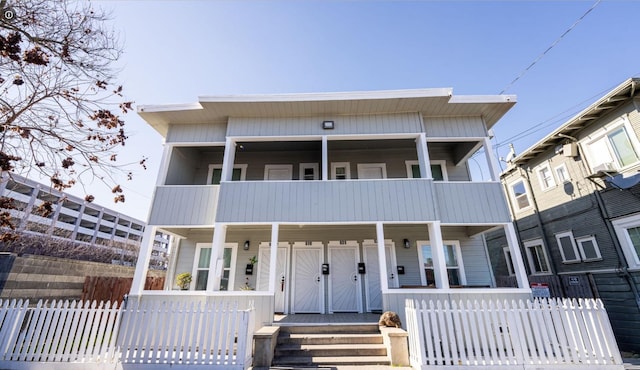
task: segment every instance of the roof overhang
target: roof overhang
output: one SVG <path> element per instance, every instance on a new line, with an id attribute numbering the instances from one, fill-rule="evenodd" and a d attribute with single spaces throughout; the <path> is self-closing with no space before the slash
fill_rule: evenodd
<path id="1" fill-rule="evenodd" d="M 229 95 L 200 97 L 198 103 L 174 105 L 140 105 L 137 113 L 162 135 L 166 136 L 169 124 L 201 124 L 226 122 L 229 117 L 290 117 L 333 116 L 363 114 L 385 114 L 418 112 L 426 116 L 481 116 L 489 129 L 516 103 L 516 95 L 481 95 L 453 96 L 451 88 L 424 89 L 326 93 L 280 94 L 262 95 Z"/>
<path id="2" fill-rule="evenodd" d="M 566 142 L 568 138 L 574 138 L 577 133 L 598 119 L 621 106 L 640 94 L 640 78 L 630 78 L 622 83 L 591 105 L 563 124 L 561 126 L 514 158 L 510 166 L 504 173 L 510 172 L 515 166 L 524 164 L 533 159 L 538 155 L 556 146 Z"/>

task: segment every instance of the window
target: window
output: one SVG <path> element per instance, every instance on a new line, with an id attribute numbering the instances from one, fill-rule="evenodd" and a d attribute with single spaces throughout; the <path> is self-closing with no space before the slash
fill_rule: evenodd
<path id="1" fill-rule="evenodd" d="M 221 181 L 222 168 L 222 164 L 210 164 L 209 167 L 207 179 L 207 184 L 219 185 Z M 246 172 L 247 166 L 246 164 L 239 164 L 233 166 L 232 177 L 231 181 L 245 181 Z"/>
<path id="2" fill-rule="evenodd" d="M 636 215 L 613 221 L 612 223 L 617 236 L 622 248 L 629 267 L 634 268 L 640 268 L 640 215 Z"/>
<path id="3" fill-rule="evenodd" d="M 591 136 L 592 140 L 586 142 L 586 152 L 589 164 L 594 172 L 598 169 L 620 169 L 637 163 L 640 159 L 637 154 L 635 139 L 629 136 L 625 122 L 622 118 L 617 124 L 603 129 Z"/>
<path id="4" fill-rule="evenodd" d="M 523 210 L 529 208 L 531 205 L 524 182 L 523 180 L 519 180 L 514 183 L 512 183 L 510 187 L 512 196 L 515 202 L 515 208 L 518 210 Z"/>
<path id="5" fill-rule="evenodd" d="M 206 290 L 210 272 L 210 262 L 212 250 L 212 246 L 211 243 L 197 243 L 193 271 L 192 273 L 194 277 L 194 290 Z M 236 244 L 228 243 L 225 245 L 223 253 L 222 276 L 220 284 L 220 290 L 229 290 L 229 287 L 233 287 L 233 284 L 236 259 Z"/>
<path id="6" fill-rule="evenodd" d="M 551 170 L 548 164 L 544 164 L 537 170 L 538 176 L 540 183 L 541 189 L 545 190 L 549 189 L 555 186 L 555 182 L 552 171 Z"/>
<path id="7" fill-rule="evenodd" d="M 318 163 L 300 163 L 299 170 L 299 179 L 302 180 L 318 180 L 319 176 L 318 177 L 319 167 Z"/>
<path id="8" fill-rule="evenodd" d="M 576 238 L 575 240 L 579 248 L 581 255 L 582 259 L 586 262 L 587 261 L 593 261 L 602 259 L 596 240 L 594 236 L 583 236 L 585 237 Z"/>
<path id="9" fill-rule="evenodd" d="M 331 167 L 332 179 L 337 180 L 341 180 L 350 179 L 350 163 L 348 162 L 333 162 L 335 163 L 331 163 Z"/>
<path id="10" fill-rule="evenodd" d="M 509 247 L 503 247 L 503 251 L 508 272 L 509 276 L 511 276 L 515 275 L 515 271 L 511 254 Z"/>
<path id="11" fill-rule="evenodd" d="M 386 163 L 359 163 L 357 165 L 358 179 L 383 179 L 387 177 L 386 167 Z"/>
<path id="12" fill-rule="evenodd" d="M 580 262 L 580 256 L 578 252 L 576 244 L 574 241 L 573 235 L 571 231 L 554 234 L 564 263 L 569 263 Z"/>
<path id="13" fill-rule="evenodd" d="M 433 181 L 447 181 L 448 179 L 446 168 L 446 161 L 442 160 L 433 160 L 430 165 Z M 420 170 L 419 166 L 418 161 L 412 160 L 414 161 L 405 161 L 407 172 L 407 178 L 421 178 Z"/>
<path id="14" fill-rule="evenodd" d="M 524 243 L 530 269 L 532 274 L 549 274 L 551 271 L 549 265 L 548 259 L 541 239 L 534 240 L 528 241 Z"/>
<path id="15" fill-rule="evenodd" d="M 558 180 L 561 184 L 562 183 L 570 181 L 570 177 L 567 169 L 565 164 L 562 164 L 554 169 Z"/>
<path id="16" fill-rule="evenodd" d="M 448 279 L 450 285 L 462 285 L 466 284 L 466 280 L 459 243 L 458 241 L 443 241 L 443 249 L 447 271 Z M 435 278 L 432 251 L 429 241 L 418 241 L 419 248 L 418 251 L 420 260 L 423 267 L 421 272 L 422 284 L 425 285 L 435 285 Z"/>

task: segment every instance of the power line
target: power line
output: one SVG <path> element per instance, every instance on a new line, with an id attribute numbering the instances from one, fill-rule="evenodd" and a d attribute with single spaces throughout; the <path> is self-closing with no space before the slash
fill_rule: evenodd
<path id="1" fill-rule="evenodd" d="M 559 37 L 541 54 L 527 67 L 510 83 L 498 94 L 503 94 L 510 88 L 522 77 L 539 61 L 553 48 L 572 30 L 602 1 L 598 0 L 577 20 Z"/>

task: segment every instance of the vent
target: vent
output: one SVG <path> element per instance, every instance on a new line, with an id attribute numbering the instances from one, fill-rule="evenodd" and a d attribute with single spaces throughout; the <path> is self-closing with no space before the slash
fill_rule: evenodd
<path id="1" fill-rule="evenodd" d="M 562 149 L 563 155 L 567 157 L 577 157 L 578 155 L 578 147 L 576 143 L 568 143 L 570 144 L 565 144 Z"/>

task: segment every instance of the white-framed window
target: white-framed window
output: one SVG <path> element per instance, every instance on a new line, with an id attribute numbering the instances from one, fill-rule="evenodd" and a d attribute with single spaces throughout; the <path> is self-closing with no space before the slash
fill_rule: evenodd
<path id="1" fill-rule="evenodd" d="M 620 118 L 619 120 L 597 131 L 591 135 L 582 143 L 591 169 L 595 172 L 599 169 L 610 170 L 619 170 L 637 164 L 640 160 L 638 153 L 639 144 L 637 138 L 633 134 L 633 130 L 630 126 L 625 118 Z"/>
<path id="2" fill-rule="evenodd" d="M 565 164 L 564 163 L 554 168 L 555 173 L 558 180 L 561 183 L 567 182 L 571 180 L 569 173 Z"/>
<path id="3" fill-rule="evenodd" d="M 299 180 L 319 180 L 319 163 L 300 163 L 299 168 Z"/>
<path id="4" fill-rule="evenodd" d="M 293 176 L 293 164 L 266 164 L 264 172 L 264 180 L 273 181 L 281 181 L 292 180 Z"/>
<path id="5" fill-rule="evenodd" d="M 222 164 L 210 164 L 208 168 L 207 184 L 219 185 L 221 181 L 222 168 Z M 245 181 L 246 176 L 247 164 L 234 164 L 233 168 L 231 181 Z"/>
<path id="6" fill-rule="evenodd" d="M 524 242 L 524 245 L 530 269 L 533 275 L 542 275 L 551 273 L 549 261 L 543 245 L 542 239 L 536 239 Z"/>
<path id="7" fill-rule="evenodd" d="M 580 262 L 581 260 L 573 235 L 571 231 L 565 231 L 567 232 L 556 233 L 555 236 L 560 252 L 562 257 L 563 263 L 571 263 Z"/>
<path id="8" fill-rule="evenodd" d="M 576 243 L 578 246 L 582 258 L 584 262 L 600 260 L 602 259 L 596 239 L 592 234 L 587 236 L 579 237 L 575 239 Z"/>
<path id="9" fill-rule="evenodd" d="M 537 172 L 538 177 L 540 184 L 542 190 L 547 190 L 556 186 L 553 174 L 550 167 L 548 163 L 542 165 L 538 167 Z"/>
<path id="10" fill-rule="evenodd" d="M 447 271 L 448 279 L 451 286 L 466 285 L 466 279 L 459 241 L 455 240 L 447 240 L 443 242 L 443 249 Z M 418 255 L 421 265 L 421 277 L 422 285 L 426 286 L 435 284 L 435 278 L 432 251 L 430 241 L 418 241 Z"/>
<path id="11" fill-rule="evenodd" d="M 448 181 L 448 177 L 445 160 L 432 160 L 430 165 L 433 181 Z M 417 160 L 407 160 L 405 162 L 407 174 L 407 178 L 421 178 L 419 163 Z"/>
<path id="12" fill-rule="evenodd" d="M 332 162 L 331 165 L 331 178 L 335 180 L 345 180 L 351 178 L 350 167 L 350 162 Z"/>
<path id="13" fill-rule="evenodd" d="M 194 290 L 206 290 L 207 285 L 211 270 L 209 265 L 211 257 L 212 243 L 197 243 L 195 256 L 192 273 L 193 277 L 191 288 Z M 233 243 L 225 243 L 224 252 L 223 250 L 222 276 L 220 284 L 220 290 L 226 290 L 233 289 L 235 271 L 237 248 L 237 244 Z"/>
<path id="14" fill-rule="evenodd" d="M 359 163 L 357 165 L 358 179 L 385 179 L 387 176 L 386 167 L 386 163 Z"/>
<path id="15" fill-rule="evenodd" d="M 612 223 L 615 231 L 624 253 L 625 257 L 630 268 L 640 268 L 640 215 L 636 215 L 613 221 Z"/>
<path id="16" fill-rule="evenodd" d="M 511 255 L 511 250 L 507 247 L 503 247 L 503 251 L 505 259 L 505 261 L 509 276 L 511 276 L 515 275 L 515 269 L 513 263 L 513 261 Z"/>
<path id="17" fill-rule="evenodd" d="M 514 201 L 514 206 L 516 210 L 523 210 L 527 209 L 531 207 L 531 202 L 529 198 L 528 192 L 524 180 L 520 179 L 510 184 L 509 188 L 511 196 Z"/>

